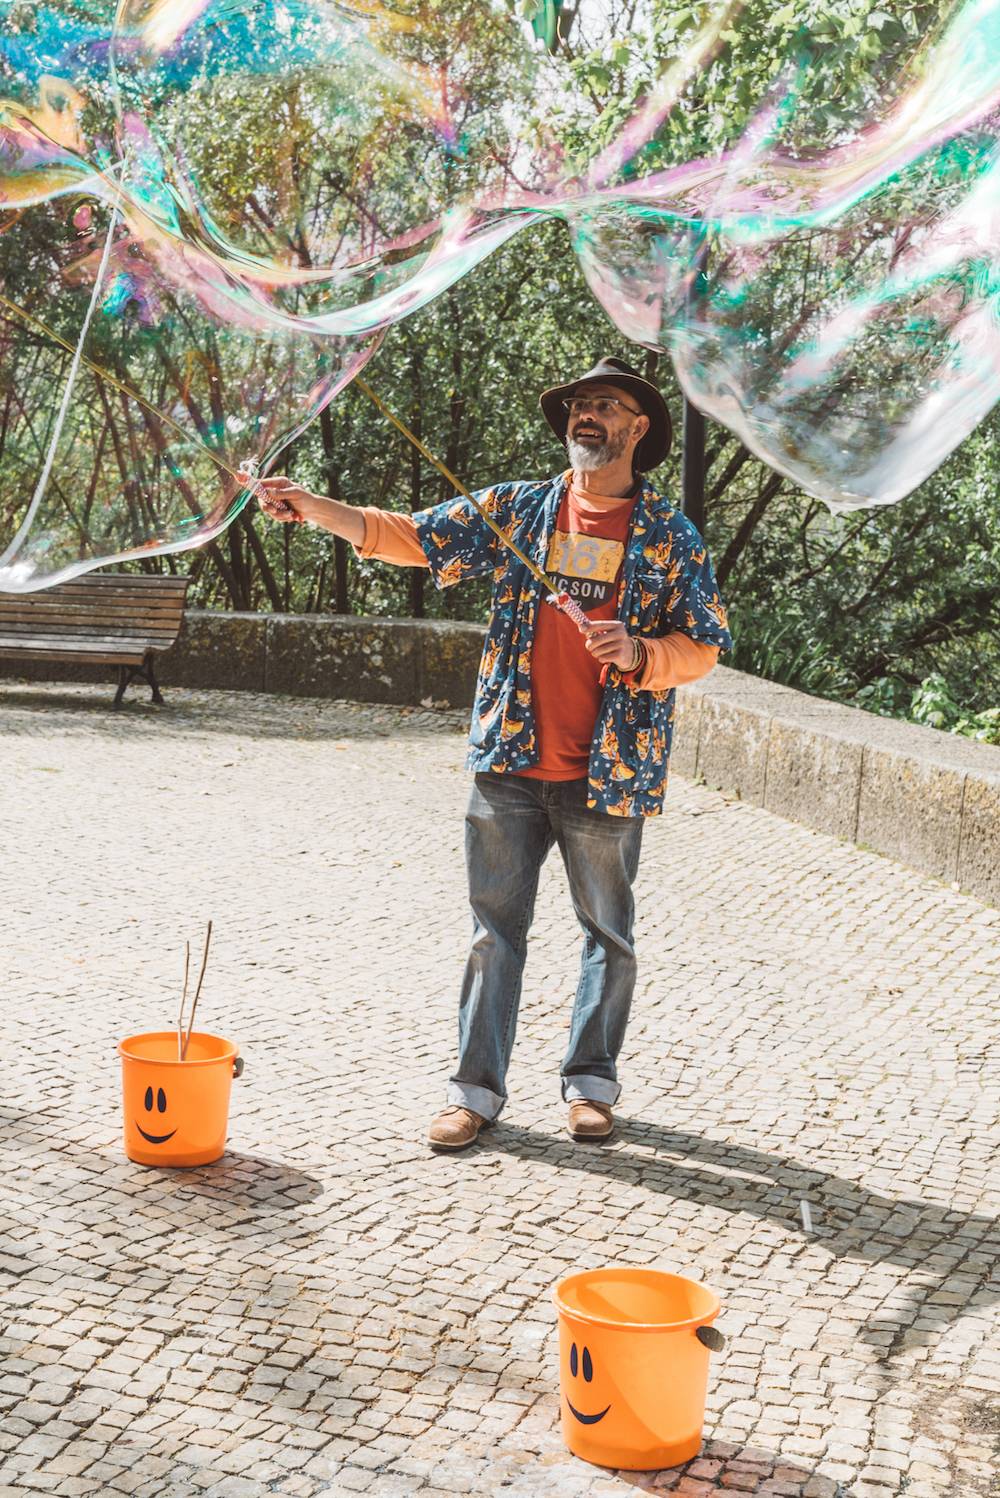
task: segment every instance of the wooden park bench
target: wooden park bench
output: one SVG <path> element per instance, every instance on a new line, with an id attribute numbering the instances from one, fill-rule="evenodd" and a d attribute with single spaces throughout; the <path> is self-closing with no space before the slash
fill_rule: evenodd
<path id="1" fill-rule="evenodd" d="M 154 672 L 154 654 L 170 648 L 180 629 L 189 578 L 169 575 L 90 574 L 42 591 L 26 594 L 0 593 L 0 657 L 33 660 L 115 665 L 118 669 L 118 686 L 113 706 L 118 709 L 128 686 L 138 676 L 151 687 L 153 703 L 164 702 Z"/>

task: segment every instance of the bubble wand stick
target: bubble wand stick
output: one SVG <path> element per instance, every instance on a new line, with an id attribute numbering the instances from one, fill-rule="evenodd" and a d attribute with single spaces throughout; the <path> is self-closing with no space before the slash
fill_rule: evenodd
<path id="1" fill-rule="evenodd" d="M 590 626 L 587 616 L 577 603 L 564 591 L 560 591 L 544 571 L 525 554 L 507 535 L 469 491 L 444 463 L 438 459 L 395 413 L 390 410 L 367 382 L 359 374 L 354 381 L 383 414 L 474 508 L 489 527 L 547 591 L 547 602 L 566 614 L 577 626 L 581 633 L 586 633 Z"/>

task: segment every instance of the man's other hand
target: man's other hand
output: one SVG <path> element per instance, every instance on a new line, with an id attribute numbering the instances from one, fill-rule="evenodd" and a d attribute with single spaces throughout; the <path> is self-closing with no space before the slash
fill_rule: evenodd
<path id="1" fill-rule="evenodd" d="M 625 672 L 633 668 L 636 653 L 633 638 L 629 635 L 624 624 L 618 620 L 591 621 L 585 640 L 586 647 L 598 661 L 605 665 L 615 665 Z"/>

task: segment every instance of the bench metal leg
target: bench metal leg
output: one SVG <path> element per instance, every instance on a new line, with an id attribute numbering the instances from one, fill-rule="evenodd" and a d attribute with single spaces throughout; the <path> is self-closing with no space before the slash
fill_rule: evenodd
<path id="1" fill-rule="evenodd" d="M 159 705 L 164 705 L 164 699 L 155 675 L 153 655 L 151 651 L 146 657 L 144 664 L 144 675 L 151 688 L 152 702 Z"/>
<path id="2" fill-rule="evenodd" d="M 141 678 L 150 686 L 152 703 L 164 706 L 164 700 L 155 674 L 153 653 L 148 652 L 141 665 L 118 666 L 118 685 L 113 704 L 114 709 L 120 708 L 127 688 L 136 678 Z"/>

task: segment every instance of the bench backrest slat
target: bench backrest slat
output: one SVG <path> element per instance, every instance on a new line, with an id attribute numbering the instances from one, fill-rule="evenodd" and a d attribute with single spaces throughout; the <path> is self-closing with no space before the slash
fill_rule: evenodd
<path id="1" fill-rule="evenodd" d="M 28 594 L 0 593 L 0 635 L 7 649 L 38 647 L 48 639 L 61 651 L 71 651 L 73 641 L 81 648 L 116 644 L 116 655 L 122 641 L 146 642 L 150 648 L 166 649 L 176 638 L 180 628 L 189 579 L 185 577 L 112 574 L 89 574 L 40 592 Z"/>

